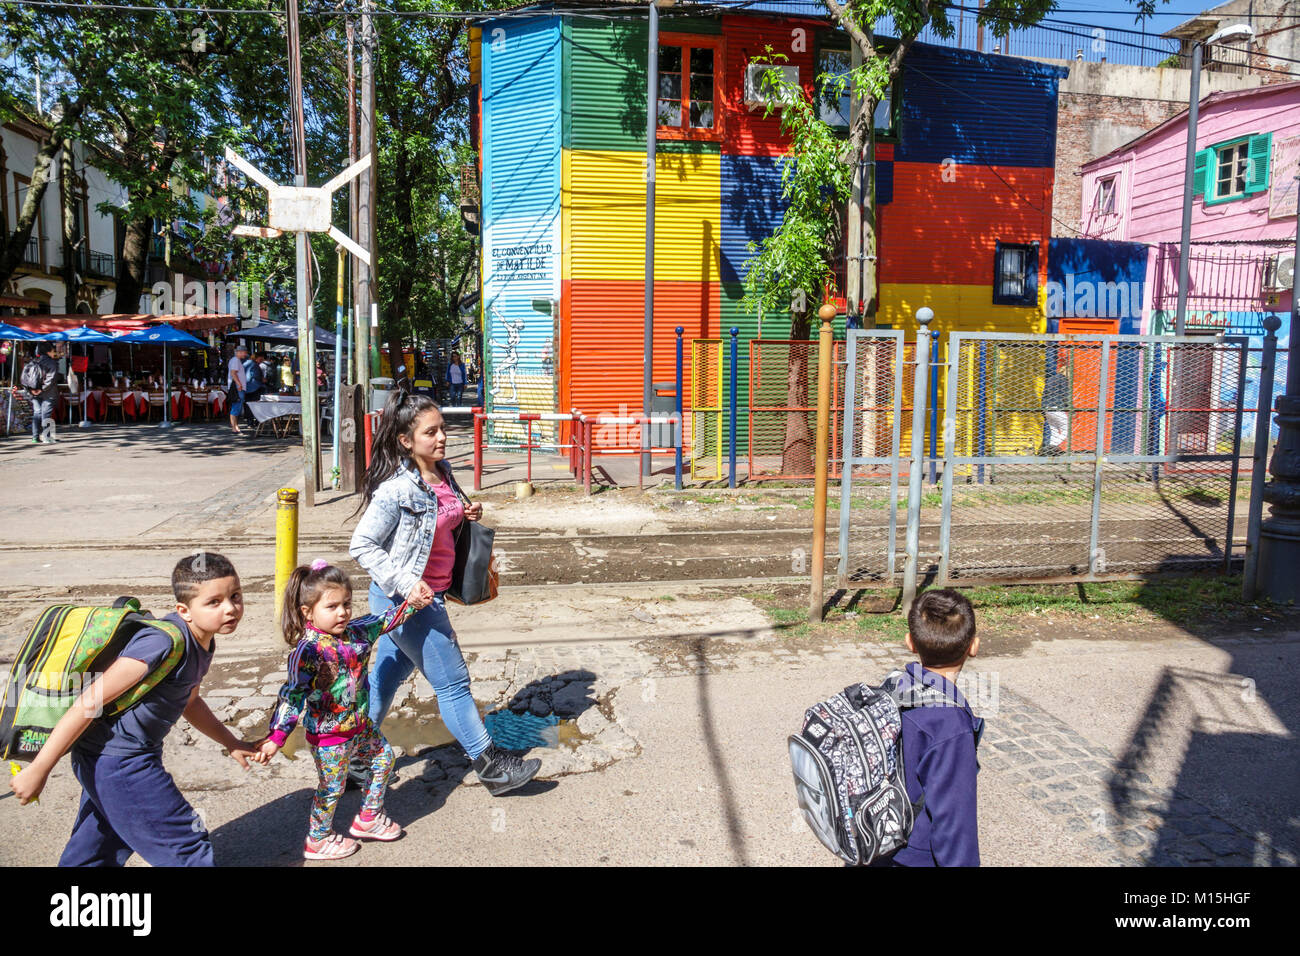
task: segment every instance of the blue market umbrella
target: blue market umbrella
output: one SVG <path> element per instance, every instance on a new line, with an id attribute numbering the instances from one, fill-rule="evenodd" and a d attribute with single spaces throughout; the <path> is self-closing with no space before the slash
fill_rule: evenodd
<path id="1" fill-rule="evenodd" d="M 63 341 L 83 343 L 106 343 L 115 341 L 113 336 L 84 325 L 76 328 L 66 329 L 44 334 L 40 338 L 47 341 Z"/>
<path id="2" fill-rule="evenodd" d="M 138 330 L 116 337 L 115 341 L 139 344 L 162 344 L 164 351 L 164 419 L 159 427 L 170 428 L 172 424 L 169 419 L 170 401 L 170 377 L 168 373 L 168 357 L 167 350 L 170 343 L 188 347 L 208 348 L 207 343 L 183 331 L 164 323 L 160 323 L 154 326 Z"/>

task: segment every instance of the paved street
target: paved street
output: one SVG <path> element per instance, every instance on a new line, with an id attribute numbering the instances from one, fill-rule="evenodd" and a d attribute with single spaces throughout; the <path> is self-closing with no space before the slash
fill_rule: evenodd
<path id="1" fill-rule="evenodd" d="M 505 588 L 493 604 L 452 610 L 481 710 L 569 708 L 554 746 L 536 748 L 544 767 L 536 783 L 503 799 L 489 798 L 449 739 L 428 686 L 416 680 L 400 691 L 385 731 L 402 752 L 387 809 L 408 831 L 396 844 L 372 844 L 340 865 L 475 864 L 835 864 L 797 817 L 785 743 L 807 705 L 859 679 L 876 680 L 907 659 L 898 641 L 869 635 L 836 641 L 793 638 L 761 609 L 752 581 L 584 583 L 571 577 Z M 991 865 L 1294 865 L 1300 853 L 1300 693 L 1290 675 L 1300 657 L 1300 632 L 1281 630 L 1194 636 L 1171 625 L 1142 628 L 1118 624 L 1062 628 L 1037 618 L 1032 629 L 982 631 L 982 652 L 964 676 L 973 706 L 989 723 L 980 751 L 979 804 L 982 857 Z M 136 444 L 131 462 L 100 432 L 54 447 L 0 445 L 11 507 L 12 520 L 40 547 L 0 552 L 0 598 L 11 622 L 0 640 L 0 657 L 8 661 L 40 604 L 130 589 L 159 612 L 166 607 L 166 575 L 177 555 L 201 546 L 221 547 L 239 566 L 248 590 L 246 618 L 235 636 L 221 640 L 203 694 L 222 717 L 250 737 L 260 736 L 284 671 L 285 647 L 271 626 L 273 490 L 294 480 L 300 463 L 290 446 L 234 447 L 197 428 L 175 441 Z M 168 739 L 164 760 L 211 830 L 219 864 L 297 865 L 315 773 L 303 749 L 246 773 L 182 723 Z M 652 496 L 622 493 L 595 506 L 543 494 L 523 503 L 487 495 L 487 516 L 503 533 L 564 535 L 573 521 L 590 553 L 596 532 L 652 535 L 686 529 L 717 512 L 658 508 Z M 0 827 L 15 837 L 0 844 L 0 864 L 53 864 L 72 824 L 78 790 L 65 761 L 36 807 L 0 796 Z M 303 514 L 301 556 L 345 560 L 351 498 Z M 766 511 L 727 511 L 722 519 L 768 524 Z M 780 510 L 779 522 L 806 520 L 807 510 Z M 348 793 L 338 815 L 355 813 L 358 796 Z"/>

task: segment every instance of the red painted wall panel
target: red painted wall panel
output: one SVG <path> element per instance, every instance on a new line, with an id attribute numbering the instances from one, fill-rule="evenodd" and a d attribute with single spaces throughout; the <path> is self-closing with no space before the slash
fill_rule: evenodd
<path id="1" fill-rule="evenodd" d="M 642 402 L 644 287 L 641 282 L 587 280 L 565 280 L 562 293 L 563 343 L 560 390 L 562 407 L 578 409 L 585 414 L 639 412 Z M 689 376 L 691 339 L 719 336 L 720 318 L 720 286 L 716 283 L 667 281 L 655 283 L 655 313 L 653 353 L 654 382 L 675 381 L 676 326 L 684 326 L 684 375 Z M 689 382 L 684 383 L 684 406 L 689 411 Z"/>
<path id="2" fill-rule="evenodd" d="M 724 129 L 723 152 L 732 154 L 774 156 L 786 154 L 789 140 L 781 134 L 779 112 L 764 119 L 764 110 L 758 106 L 752 111 L 744 104 L 744 81 L 746 68 L 751 59 L 763 55 L 766 47 L 771 46 L 774 53 L 784 53 L 789 59 L 778 64 L 798 67 L 800 82 L 809 96 L 813 95 L 815 31 L 820 25 L 813 21 L 777 20 L 746 16 L 723 15 L 723 34 L 726 40 L 726 60 L 722 97 L 727 114 Z M 794 30 L 804 30 L 801 42 L 804 52 L 794 52 Z"/>
<path id="3" fill-rule="evenodd" d="M 894 162 L 894 200 L 880 207 L 879 246 L 882 256 L 878 280 L 883 283 L 926 283 L 944 285 L 992 284 L 995 242 L 1040 242 L 1040 274 L 1045 272 L 1050 225 L 1052 168 L 993 167 L 982 165 L 952 165 L 946 169 L 938 164 Z"/>

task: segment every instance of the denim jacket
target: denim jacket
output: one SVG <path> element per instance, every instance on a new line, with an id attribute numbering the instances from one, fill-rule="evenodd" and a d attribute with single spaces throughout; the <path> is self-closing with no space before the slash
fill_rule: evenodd
<path id="1" fill-rule="evenodd" d="M 349 550 L 351 555 L 385 594 L 399 601 L 408 595 L 422 577 L 429 558 L 437 523 L 438 509 L 436 495 L 426 488 L 417 471 L 408 460 L 396 473 L 379 486 L 354 531 Z M 446 460 L 440 463 L 446 480 L 459 491 Z"/>

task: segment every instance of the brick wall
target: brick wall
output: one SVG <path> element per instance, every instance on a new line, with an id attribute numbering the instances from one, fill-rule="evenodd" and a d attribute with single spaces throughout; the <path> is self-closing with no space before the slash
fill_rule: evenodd
<path id="1" fill-rule="evenodd" d="M 1078 174 L 1082 165 L 1121 146 L 1186 109 L 1186 102 L 1124 97 L 1104 94 L 1061 92 L 1059 96 L 1052 233 L 1059 236 L 1078 236 L 1080 227 L 1082 177 Z"/>

